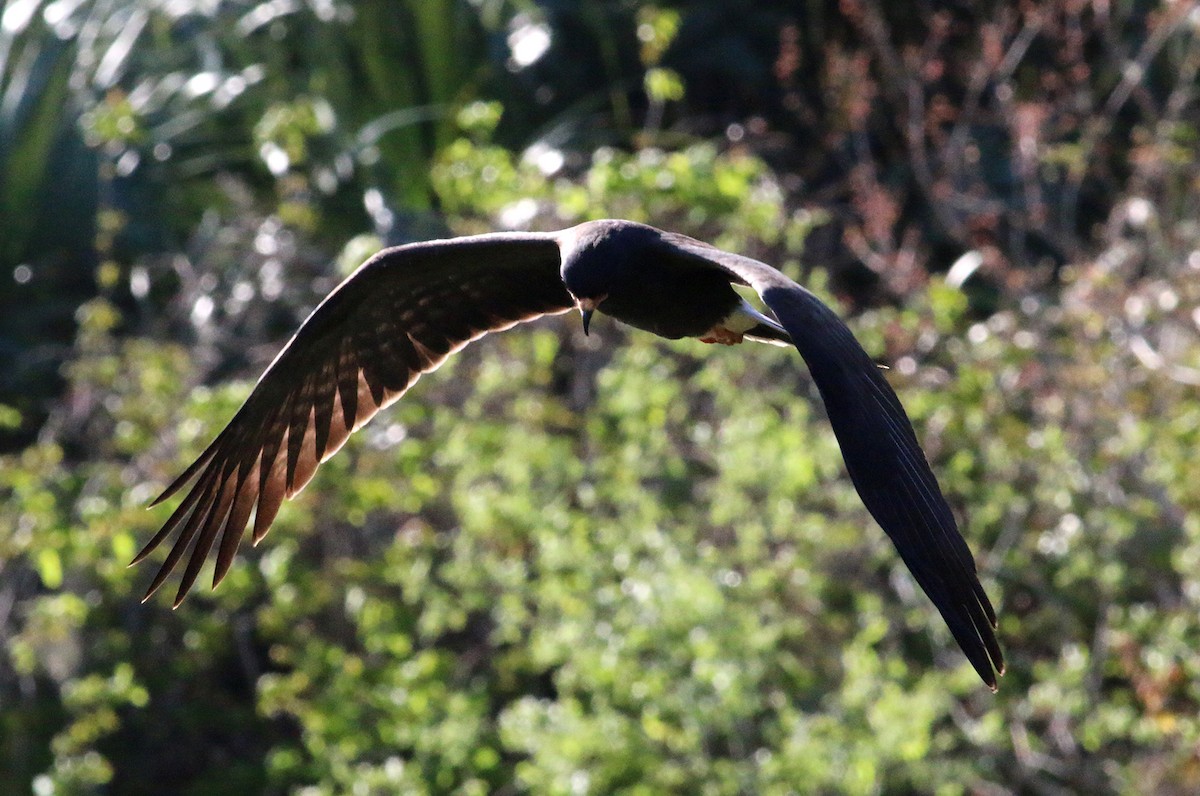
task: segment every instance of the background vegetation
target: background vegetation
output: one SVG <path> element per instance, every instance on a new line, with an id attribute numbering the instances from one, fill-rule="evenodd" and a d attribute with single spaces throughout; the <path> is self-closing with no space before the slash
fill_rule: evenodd
<path id="1" fill-rule="evenodd" d="M 91 0 L 8 0 L 0 17 L 0 793 L 874 793 L 1196 793 L 1200 782 L 1200 284 L 1200 11 L 1190 2 L 884 4 L 881 0 L 730 2 Z M 633 217 L 694 234 L 775 263 L 840 304 L 902 395 L 999 608 L 1010 669 L 995 697 L 982 687 L 852 491 L 809 379 L 793 352 L 666 343 L 601 322 L 583 339 L 573 317 L 550 320 L 475 344 L 356 437 L 282 513 L 266 544 L 242 555 L 223 586 L 170 611 L 165 598 L 138 604 L 151 571 L 124 566 L 170 510 L 143 507 L 231 415 L 295 324 L 351 268 L 382 243 L 500 228 L 556 228 L 599 216 Z"/>

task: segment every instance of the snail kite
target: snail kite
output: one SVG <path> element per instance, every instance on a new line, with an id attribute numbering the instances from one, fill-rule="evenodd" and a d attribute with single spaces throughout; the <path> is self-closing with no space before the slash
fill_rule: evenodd
<path id="1" fill-rule="evenodd" d="M 497 233 L 405 245 L 379 252 L 336 288 L 314 311 L 265 372 L 243 406 L 198 459 L 167 487 L 155 505 L 192 483 L 180 505 L 134 560 L 136 564 L 175 531 L 178 537 L 146 593 L 148 599 L 185 555 L 187 562 L 175 600 L 177 606 L 193 584 L 204 560 L 216 545 L 214 587 L 225 576 L 252 513 L 255 544 L 266 534 L 282 503 L 305 487 L 319 464 L 340 449 L 348 435 L 405 392 L 422 375 L 474 339 L 544 315 L 581 310 L 585 332 L 595 311 L 666 338 L 696 337 L 707 342 L 734 344 L 746 338 L 797 347 L 822 397 L 848 471 L 861 498 L 941 614 L 978 675 L 994 690 L 1003 666 L 994 611 L 978 579 L 974 563 L 895 392 L 843 322 L 815 296 L 772 267 L 685 236 L 626 221 L 604 219 L 549 233 Z M 774 318 L 755 310 L 730 285 L 753 287 Z"/>

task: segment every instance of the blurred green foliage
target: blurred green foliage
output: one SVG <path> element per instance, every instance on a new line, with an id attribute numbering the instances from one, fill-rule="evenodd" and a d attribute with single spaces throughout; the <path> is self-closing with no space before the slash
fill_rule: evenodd
<path id="1" fill-rule="evenodd" d="M 809 793 L 1195 792 L 1200 786 L 1200 505 L 1200 334 L 1195 89 L 1199 37 L 1174 5 L 1114 8 L 1104 53 L 1131 55 L 1146 79 L 1132 86 L 1098 59 L 1089 74 L 1057 70 L 1056 30 L 1097 31 L 1106 21 L 1064 2 L 1038 24 L 982 3 L 978 43 L 952 15 L 900 19 L 880 4 L 550 3 L 14 2 L 0 12 L 0 352 L 9 357 L 0 380 L 0 587 L 0 793 Z M 138 604 L 150 572 L 124 566 L 170 510 L 142 508 L 220 430 L 300 318 L 379 240 L 510 227 L 553 228 L 604 215 L 648 220 L 772 262 L 855 313 L 853 328 L 899 390 L 996 600 L 1010 669 L 995 697 L 985 691 L 855 495 L 796 352 L 764 346 L 729 349 L 655 340 L 598 318 L 587 338 L 571 316 L 538 322 L 472 345 L 354 437 L 283 512 L 262 547 L 243 551 L 218 593 L 195 595 L 173 613 L 162 599 Z M 922 52 L 910 129 L 926 129 L 931 152 L 968 151 L 1005 123 L 1030 133 L 999 160 L 931 162 L 926 186 L 901 180 L 921 163 L 888 161 L 889 69 Z M 1011 117 L 968 118 L 973 95 L 947 84 L 1020 88 Z M 1041 268 L 1011 221 L 1019 215 L 1071 253 L 1055 269 Z M 882 288 L 858 292 L 828 244 L 830 227 Z M 1109 194 L 1081 236 L 1065 208 L 1086 205 L 1071 189 Z M 733 74 L 762 107 L 717 112 Z M 1074 132 L 1060 125 L 1062 80 L 1075 87 L 1071 108 L 1093 109 Z M 804 164 L 780 156 L 779 139 L 809 125 L 825 133 L 789 148 Z M 958 260 L 947 276 L 931 276 L 949 239 Z M 988 73 L 950 69 L 975 48 Z M 972 124 L 947 121 L 942 91 Z M 986 197 L 972 178 L 1014 183 Z M 809 78 L 823 87 L 824 105 L 808 104 Z"/>

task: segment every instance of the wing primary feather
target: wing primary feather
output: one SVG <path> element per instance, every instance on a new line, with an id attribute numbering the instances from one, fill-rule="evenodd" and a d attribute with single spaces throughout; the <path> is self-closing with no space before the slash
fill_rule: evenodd
<path id="1" fill-rule="evenodd" d="M 314 433 L 314 443 L 317 461 L 323 460 L 325 451 L 328 444 L 333 419 L 335 396 L 337 392 L 337 358 L 324 361 L 316 377 L 313 392 Z"/>
<path id="2" fill-rule="evenodd" d="M 992 690 L 996 689 L 995 671 L 1003 674 L 1002 656 L 992 634 L 987 631 L 974 600 L 964 601 L 955 597 L 944 576 L 928 560 L 915 557 L 912 551 L 898 547 L 902 559 L 935 606 L 950 630 L 953 637 L 976 672 Z"/>
<path id="3" fill-rule="evenodd" d="M 256 490 L 248 485 L 257 482 L 257 475 L 261 454 L 257 454 L 249 470 L 240 474 L 235 489 L 236 497 L 225 524 L 214 569 L 213 589 L 223 580 L 230 567 L 243 535 L 257 496 Z"/>
<path id="4" fill-rule="evenodd" d="M 349 435 L 350 429 L 345 423 L 345 416 L 341 408 L 341 397 L 339 391 L 333 394 L 334 410 L 330 416 L 330 426 L 325 446 L 320 456 L 320 461 L 324 462 L 333 456 L 343 446 Z"/>
<path id="5" fill-rule="evenodd" d="M 266 534 L 274 520 L 283 501 L 286 489 L 284 467 L 277 454 L 276 460 L 271 465 L 263 471 L 265 475 L 260 476 L 260 484 L 259 497 L 256 510 L 252 540 L 253 545 L 257 545 Z"/>
<path id="6" fill-rule="evenodd" d="M 289 499 L 300 493 L 313 477 L 320 462 L 315 451 L 313 435 L 306 432 L 301 447 L 296 466 L 290 483 L 287 488 L 286 495 Z"/>
<path id="7" fill-rule="evenodd" d="M 962 598 L 982 611 L 988 625 L 993 628 L 997 625 L 995 613 L 978 579 L 975 564 L 965 543 L 955 526 L 947 505 L 926 477 L 930 470 L 909 428 L 901 426 L 894 412 L 895 402 L 876 401 L 891 430 L 895 446 L 903 460 L 904 471 L 911 477 L 911 484 L 906 483 L 905 487 L 915 486 L 918 490 L 919 500 L 926 508 L 927 516 L 933 518 L 932 529 L 950 557 L 949 566 L 957 563 L 960 574 L 961 587 L 970 589 L 970 595 L 964 594 Z M 876 375 L 872 374 L 866 378 L 871 382 L 871 392 L 877 399 L 891 392 L 890 387 L 886 389 L 874 383 Z"/>
<path id="8" fill-rule="evenodd" d="M 964 540 L 953 526 L 953 520 L 948 507 L 941 498 L 935 483 L 929 483 L 933 476 L 906 419 L 903 424 L 897 414 L 898 410 L 895 403 L 879 399 L 894 396 L 894 391 L 885 383 L 881 385 L 876 381 L 883 379 L 877 372 L 864 374 L 871 393 L 876 398 L 876 404 L 889 427 L 896 449 L 904 459 L 905 469 L 921 489 L 921 497 L 931 516 L 936 519 L 936 526 L 943 540 L 964 567 L 974 570 L 974 564 Z"/>
<path id="9" fill-rule="evenodd" d="M 267 481 L 271 476 L 288 432 L 288 426 L 286 418 L 291 410 L 291 397 L 289 396 L 283 403 L 270 409 L 262 425 L 261 448 L 261 455 L 258 491 L 260 495 L 265 491 Z"/>
<path id="10" fill-rule="evenodd" d="M 930 548 L 927 536 L 918 532 L 912 539 L 897 541 L 897 548 L 902 558 L 945 620 L 957 642 L 983 680 L 994 689 L 993 664 L 1002 669 L 998 646 L 988 641 L 986 617 L 973 591 L 964 589 L 965 573 L 943 571 L 935 565 L 943 557 Z M 904 514 L 908 527 L 919 528 L 923 525 L 922 515 L 915 512 L 915 504 L 909 483 L 901 482 L 900 488 L 908 494 L 909 500 L 900 504 L 900 509 Z M 944 562 L 952 567 L 954 562 Z"/>
<path id="11" fill-rule="evenodd" d="M 194 509 L 181 529 L 178 537 L 143 597 L 142 602 L 148 600 L 164 582 L 188 547 L 197 528 L 213 509 L 213 502 L 209 499 L 211 486 L 216 477 L 217 471 L 211 468 L 204 473 L 194 489 L 202 492 L 204 498 Z"/>
<path id="12" fill-rule="evenodd" d="M 198 483 L 189 492 L 181 503 L 176 508 L 162 527 L 148 543 L 137 553 L 128 566 L 132 567 L 143 560 L 164 541 L 186 516 L 202 495 L 203 491 Z"/>
<path id="13" fill-rule="evenodd" d="M 355 425 L 359 384 L 359 366 L 353 352 L 354 337 L 350 336 L 341 341 L 337 355 L 337 375 L 338 391 L 344 425 L 348 433 L 354 429 Z"/>
<path id="14" fill-rule="evenodd" d="M 372 407 L 376 408 L 384 403 L 386 388 L 378 363 L 366 358 L 362 363 L 362 371 L 369 391 Z"/>
<path id="15" fill-rule="evenodd" d="M 304 447 L 312 421 L 313 409 L 311 400 L 312 386 L 311 377 L 308 377 L 294 398 L 291 407 L 291 415 L 287 435 L 287 454 L 286 483 L 289 495 L 293 492 L 296 472 L 301 452 Z"/>
<path id="16" fill-rule="evenodd" d="M 227 517 L 234 494 L 229 490 L 230 480 L 235 476 L 236 466 L 228 466 L 225 473 L 220 477 L 217 492 L 212 502 L 212 506 L 199 529 L 199 534 L 195 540 L 173 602 L 173 608 L 177 608 L 181 603 L 193 584 L 217 534 L 220 527 Z"/>
<path id="17" fill-rule="evenodd" d="M 376 362 L 380 379 L 386 389 L 392 393 L 402 393 L 408 386 L 412 379 L 413 370 L 406 361 L 400 340 L 382 337 L 377 344 L 376 351 Z"/>
<path id="18" fill-rule="evenodd" d="M 147 508 L 153 508 L 172 496 L 195 477 L 207 464 L 211 460 L 226 434 L 228 428 L 217 435 L 199 457 L 176 478 L 155 498 L 148 504 Z"/>
<path id="19" fill-rule="evenodd" d="M 869 510 L 892 539 L 905 562 L 946 620 L 960 646 L 986 682 L 979 660 L 986 662 L 990 674 L 993 660 L 998 665 L 1002 659 L 992 657 L 993 650 L 999 650 L 987 630 L 992 612 L 979 583 L 973 561 L 960 548 L 965 547 L 944 501 L 922 477 L 928 465 L 907 428 L 899 428 L 899 419 L 891 410 L 894 404 L 880 402 L 880 393 L 891 390 L 890 386 L 871 383 L 871 388 L 852 391 L 845 398 L 858 401 L 861 412 L 883 418 L 892 453 L 897 458 L 895 472 L 900 476 L 889 478 L 890 487 L 876 484 L 878 474 L 865 475 L 848 460 L 848 466 Z M 879 373 L 872 371 L 866 377 L 873 382 Z M 891 511 L 897 511 L 904 516 L 890 517 Z M 874 410 L 863 402 L 873 401 Z M 895 496 L 888 495 L 890 490 L 899 490 Z"/>

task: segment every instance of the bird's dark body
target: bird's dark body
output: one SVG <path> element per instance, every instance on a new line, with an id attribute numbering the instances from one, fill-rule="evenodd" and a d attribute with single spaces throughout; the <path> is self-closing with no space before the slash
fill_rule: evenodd
<path id="1" fill-rule="evenodd" d="M 741 302 L 741 298 L 731 287 L 727 279 L 716 272 L 697 272 L 674 268 L 652 256 L 630 265 L 636 271 L 637 279 L 611 291 L 600 307 L 600 312 L 634 327 L 670 339 L 701 336 L 728 317 Z"/>
<path id="2" fill-rule="evenodd" d="M 660 230 L 640 224 L 605 220 L 581 224 L 564 237 L 562 271 L 563 280 L 573 295 L 580 297 L 604 297 L 597 311 L 636 328 L 670 339 L 700 337 L 727 318 L 742 302 L 741 296 L 731 287 L 728 275 L 716 270 L 695 268 L 693 262 L 665 243 Z"/>
<path id="3" fill-rule="evenodd" d="M 665 255 L 655 255 L 652 249 L 640 257 L 630 259 L 624 279 L 616 280 L 599 307 L 601 312 L 631 326 L 674 341 L 684 337 L 699 337 L 729 316 L 743 300 L 718 271 L 697 271 L 673 267 Z"/>
<path id="4" fill-rule="evenodd" d="M 499 233 L 405 245 L 378 253 L 330 294 L 310 316 L 262 376 L 244 405 L 200 457 L 165 490 L 156 503 L 192 483 L 180 505 L 134 560 L 140 560 L 174 532 L 179 534 L 147 593 L 148 598 L 186 554 L 187 562 L 176 598 L 176 605 L 192 586 L 206 557 L 216 548 L 213 586 L 225 576 L 252 515 L 255 543 L 267 533 L 283 501 L 301 491 L 321 463 L 336 452 L 348 436 L 456 350 L 477 338 L 544 315 L 582 310 L 585 332 L 593 310 L 666 338 L 697 337 L 707 342 L 736 343 L 745 338 L 795 344 L 820 392 L 849 473 L 859 495 L 939 611 L 978 674 L 993 689 L 1004 662 L 995 633 L 996 615 L 977 576 L 973 559 L 895 392 L 840 318 L 810 292 L 770 266 L 685 236 L 626 221 L 592 221 L 555 233 Z M 745 303 L 732 284 L 753 288 L 774 318 Z"/>

